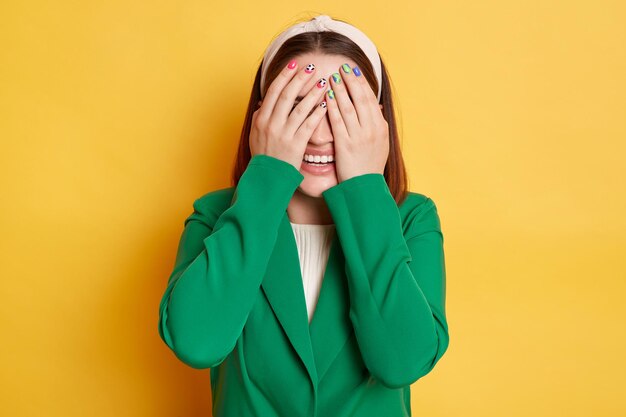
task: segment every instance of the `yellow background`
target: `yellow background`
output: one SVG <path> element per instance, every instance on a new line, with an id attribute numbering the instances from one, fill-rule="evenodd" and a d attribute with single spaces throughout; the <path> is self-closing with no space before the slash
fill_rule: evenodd
<path id="1" fill-rule="evenodd" d="M 181 231 L 194 199 L 215 188 L 229 186 L 230 170 L 255 72 L 269 41 L 298 17 L 323 13 L 352 22 L 372 37 L 391 73 L 402 126 L 403 147 L 413 190 L 431 196 L 438 206 L 444 232 L 448 279 L 447 308 L 451 340 L 449 349 L 433 372 L 412 385 L 413 415 L 433 417 L 625 416 L 626 219 L 625 166 L 626 8 L 623 1 L 461 1 L 373 2 L 341 1 L 250 3 L 195 1 L 10 1 L 0 5 L 0 184 L 1 194 L 0 415 L 16 416 L 209 416 L 210 405 L 209 370 L 195 370 L 179 362 L 157 335 L 158 306 L 172 267 Z"/>

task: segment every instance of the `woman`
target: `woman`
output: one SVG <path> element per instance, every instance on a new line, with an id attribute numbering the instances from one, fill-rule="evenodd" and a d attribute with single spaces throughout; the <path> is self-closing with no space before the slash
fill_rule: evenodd
<path id="1" fill-rule="evenodd" d="M 389 417 L 410 415 L 410 384 L 429 373 L 448 348 L 449 337 L 445 311 L 445 270 L 442 233 L 435 203 L 425 195 L 406 191 L 406 178 L 398 141 L 388 77 L 375 46 L 358 28 L 323 15 L 288 28 L 269 46 L 255 80 L 234 173 L 234 186 L 212 191 L 194 201 L 192 214 L 185 220 L 174 268 L 160 304 L 159 335 L 181 361 L 197 369 L 210 368 L 214 416 L 322 416 Z"/>

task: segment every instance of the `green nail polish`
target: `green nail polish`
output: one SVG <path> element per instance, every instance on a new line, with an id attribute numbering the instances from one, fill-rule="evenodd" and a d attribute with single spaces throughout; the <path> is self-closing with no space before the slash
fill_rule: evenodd
<path id="1" fill-rule="evenodd" d="M 334 91 L 331 89 L 329 89 L 328 92 L 329 98 L 334 99 L 335 97 Z"/>
<path id="2" fill-rule="evenodd" d="M 347 63 L 342 65 L 342 68 L 345 73 L 349 73 L 351 72 L 351 68 Z"/>
<path id="3" fill-rule="evenodd" d="M 339 74 L 340 73 L 336 73 L 332 74 L 332 77 L 335 82 L 335 83 L 339 84 L 341 82 L 341 78 Z"/>

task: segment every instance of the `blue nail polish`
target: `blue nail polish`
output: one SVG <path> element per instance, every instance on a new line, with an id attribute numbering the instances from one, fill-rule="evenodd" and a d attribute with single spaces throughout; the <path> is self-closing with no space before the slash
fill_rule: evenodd
<path id="1" fill-rule="evenodd" d="M 361 72 L 359 68 L 358 67 L 354 67 L 353 69 L 353 73 L 357 76 L 361 76 Z"/>

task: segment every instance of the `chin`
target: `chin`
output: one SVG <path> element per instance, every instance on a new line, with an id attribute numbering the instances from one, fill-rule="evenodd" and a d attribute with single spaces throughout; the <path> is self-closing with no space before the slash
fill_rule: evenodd
<path id="1" fill-rule="evenodd" d="M 299 192 L 307 196 L 315 198 L 323 198 L 322 193 L 338 183 L 337 180 L 336 175 L 333 173 L 325 175 L 317 175 L 300 171 L 305 176 L 298 189 Z"/>

